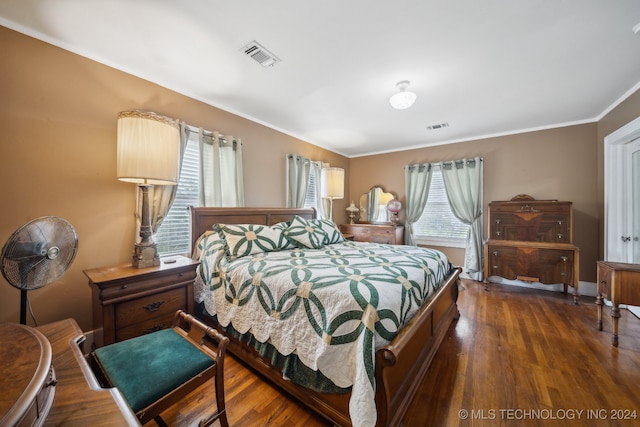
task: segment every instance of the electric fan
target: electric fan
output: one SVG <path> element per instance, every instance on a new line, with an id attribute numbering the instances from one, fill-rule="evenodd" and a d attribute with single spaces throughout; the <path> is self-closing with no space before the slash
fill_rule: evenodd
<path id="1" fill-rule="evenodd" d="M 51 216 L 45 216 L 28 222 L 13 233 L 4 245 L 0 258 L 3 276 L 13 286 L 21 290 L 20 323 L 26 325 L 26 311 L 28 299 L 27 292 L 48 285 L 62 276 L 73 262 L 78 246 L 77 234 L 71 224 L 62 218 Z"/>

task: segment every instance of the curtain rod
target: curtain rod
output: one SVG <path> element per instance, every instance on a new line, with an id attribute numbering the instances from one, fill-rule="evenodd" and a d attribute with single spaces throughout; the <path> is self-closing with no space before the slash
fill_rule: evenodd
<path id="1" fill-rule="evenodd" d="M 186 128 L 189 133 L 199 133 L 199 128 L 194 128 L 194 127 L 190 125 L 186 125 Z M 214 132 L 203 129 L 202 134 L 207 137 L 212 138 L 214 137 Z M 224 135 L 219 135 L 218 139 L 224 144 L 228 143 L 228 142 Z M 238 141 L 234 136 L 233 142 L 234 144 L 238 143 Z"/>

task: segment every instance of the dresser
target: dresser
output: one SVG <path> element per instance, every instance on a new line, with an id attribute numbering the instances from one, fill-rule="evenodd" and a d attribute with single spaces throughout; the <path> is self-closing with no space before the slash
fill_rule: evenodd
<path id="1" fill-rule="evenodd" d="M 0 426 L 41 426 L 46 418 L 53 402 L 57 383 L 55 372 L 52 363 L 52 349 L 50 343 L 42 333 L 35 329 L 28 326 L 11 323 L 1 323 L 0 328 L 0 366 L 2 370 L 0 377 Z"/>
<path id="2" fill-rule="evenodd" d="M 27 326 L 8 323 L 0 325 L 0 365 L 3 374 L 0 378 L 0 426 L 140 426 L 139 422 L 118 390 L 114 388 L 105 389 L 101 388 L 82 352 L 81 346 L 85 338 L 74 319 L 66 319 L 34 328 Z"/>
<path id="3" fill-rule="evenodd" d="M 568 291 L 568 285 L 573 287 L 574 304 L 578 302 L 579 266 L 579 250 L 572 242 L 572 203 L 553 200 L 536 200 L 527 195 L 519 195 L 508 201 L 494 201 L 489 204 L 488 217 L 488 240 L 485 244 L 485 283 L 491 275 L 507 279 L 546 284 L 563 284 L 565 295 Z"/>
<path id="4" fill-rule="evenodd" d="M 612 303 L 611 314 L 613 327 L 612 328 L 612 345 L 618 347 L 618 320 L 621 316 L 619 306 L 621 304 L 636 305 L 640 305 L 640 264 L 634 264 L 604 261 L 597 261 L 597 274 L 598 278 L 597 287 L 597 296 L 596 303 L 598 307 L 597 309 L 598 329 L 603 330 L 602 314 L 603 298 L 609 299 Z"/>
<path id="5" fill-rule="evenodd" d="M 93 314 L 94 344 L 98 347 L 170 327 L 175 313 L 179 308 L 191 314 L 193 310 L 193 284 L 195 280 L 198 262 L 183 256 L 172 256 L 161 260 L 161 265 L 144 268 L 136 268 L 129 264 L 85 270 L 93 296 Z"/>
<path id="6" fill-rule="evenodd" d="M 342 234 L 354 236 L 349 240 L 364 242 L 371 242 L 396 245 L 400 245 L 404 244 L 404 227 L 391 224 L 375 224 L 358 223 L 354 224 L 341 224 L 339 227 Z"/>

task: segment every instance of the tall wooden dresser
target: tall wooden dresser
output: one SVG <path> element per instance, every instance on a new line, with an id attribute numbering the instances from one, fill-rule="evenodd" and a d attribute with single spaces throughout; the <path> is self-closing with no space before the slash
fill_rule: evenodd
<path id="1" fill-rule="evenodd" d="M 489 204 L 488 227 L 489 240 L 485 244 L 485 283 L 491 275 L 507 279 L 548 284 L 563 284 L 566 295 L 569 285 L 573 287 L 574 304 L 578 302 L 579 266 L 579 250 L 572 242 L 572 203 L 553 200 L 536 200 L 527 195 L 519 195 L 508 201 L 494 201 Z"/>

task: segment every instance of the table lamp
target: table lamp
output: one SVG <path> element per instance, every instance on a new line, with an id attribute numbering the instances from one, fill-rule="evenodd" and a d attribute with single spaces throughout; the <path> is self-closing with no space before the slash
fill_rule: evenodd
<path id="1" fill-rule="evenodd" d="M 354 225 L 355 221 L 356 213 L 360 211 L 360 207 L 355 206 L 354 202 L 352 200 L 351 204 L 345 209 L 349 212 L 349 223 Z"/>
<path id="2" fill-rule="evenodd" d="M 395 225 L 397 225 L 399 221 L 399 217 L 398 214 L 401 209 L 402 205 L 400 201 L 394 196 L 394 198 L 390 200 L 387 204 L 387 209 L 390 215 L 389 216 L 389 220 Z"/>
<path id="3" fill-rule="evenodd" d="M 126 182 L 136 183 L 142 191 L 142 205 L 140 234 L 140 242 L 134 245 L 132 263 L 135 268 L 143 268 L 161 264 L 156 245 L 152 237 L 149 197 L 149 188 L 155 185 L 176 185 L 179 173 L 180 140 L 177 122 L 172 119 L 152 113 L 133 111 L 119 112 L 117 128 L 117 179 Z"/>
<path id="4" fill-rule="evenodd" d="M 329 212 L 329 220 L 333 221 L 333 199 L 342 199 L 344 196 L 344 170 L 341 168 L 332 167 L 330 168 L 323 168 L 321 171 L 321 197 L 329 199 L 330 203 Z"/>

